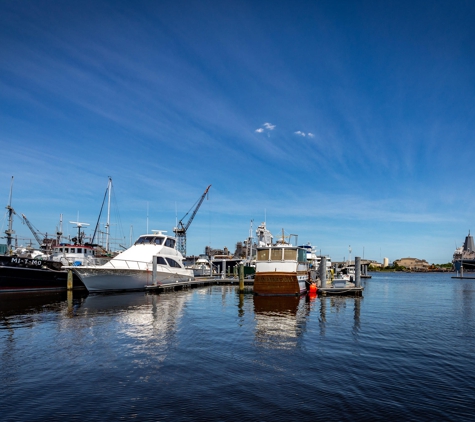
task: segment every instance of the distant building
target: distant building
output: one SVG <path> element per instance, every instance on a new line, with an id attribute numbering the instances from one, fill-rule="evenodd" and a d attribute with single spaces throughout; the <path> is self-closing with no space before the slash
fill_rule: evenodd
<path id="1" fill-rule="evenodd" d="M 389 266 L 389 260 L 386 256 L 384 259 L 383 257 L 383 268 L 385 268 Z"/>
<path id="2" fill-rule="evenodd" d="M 408 258 L 403 258 L 394 261 L 394 265 L 396 265 L 407 268 L 407 269 L 416 271 L 427 270 L 430 266 L 430 265 L 426 260 L 422 260 L 417 258 L 413 258 L 407 257 Z"/>

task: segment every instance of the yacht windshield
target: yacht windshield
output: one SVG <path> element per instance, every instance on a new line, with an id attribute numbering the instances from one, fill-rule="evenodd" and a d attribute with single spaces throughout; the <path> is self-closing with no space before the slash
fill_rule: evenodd
<path id="1" fill-rule="evenodd" d="M 141 236 L 135 243 L 135 245 L 144 244 L 149 244 L 162 245 L 164 238 L 165 237 L 153 236 Z"/>

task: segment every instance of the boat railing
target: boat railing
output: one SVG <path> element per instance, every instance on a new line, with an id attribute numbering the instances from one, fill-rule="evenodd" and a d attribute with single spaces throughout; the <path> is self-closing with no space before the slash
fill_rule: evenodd
<path id="1" fill-rule="evenodd" d="M 142 261 L 126 259 L 122 259 L 114 258 L 114 259 L 107 261 L 107 267 L 105 268 L 110 268 L 118 270 L 130 269 L 131 270 L 142 270 L 153 271 L 153 263 L 149 261 Z M 159 264 L 157 265 L 161 267 L 161 271 L 167 271 L 174 272 L 174 268 Z M 92 267 L 103 267 L 103 264 L 89 263 L 90 262 L 83 264 Z"/>

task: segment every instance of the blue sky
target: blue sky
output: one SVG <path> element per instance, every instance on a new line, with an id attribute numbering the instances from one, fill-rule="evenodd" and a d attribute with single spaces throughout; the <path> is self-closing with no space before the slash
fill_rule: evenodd
<path id="1" fill-rule="evenodd" d="M 450 261 L 455 246 L 460 246 L 469 229 L 475 230 L 475 200 L 472 190 L 475 120 L 475 4 L 470 1 L 151 1 L 4 1 L 0 1 L 0 197 L 7 206 L 12 175 L 14 179 L 12 206 L 19 213 L 24 213 L 40 232 L 54 233 L 62 213 L 65 233 L 72 233 L 71 221 L 96 222 L 109 175 L 114 185 L 113 235 L 126 242 L 152 228 L 172 231 L 176 218 L 181 219 L 211 183 L 210 193 L 187 232 L 188 253 L 203 253 L 205 246 L 233 248 L 248 236 L 251 219 L 255 228 L 264 218 L 270 231 L 299 234 L 299 243 L 310 242 L 334 260 L 347 259 L 350 245 L 352 254 L 370 259 L 416 257 L 438 263 Z M 17 217 L 13 225 L 19 238 L 32 236 Z M 2 218 L 2 234 L 8 223 Z"/>

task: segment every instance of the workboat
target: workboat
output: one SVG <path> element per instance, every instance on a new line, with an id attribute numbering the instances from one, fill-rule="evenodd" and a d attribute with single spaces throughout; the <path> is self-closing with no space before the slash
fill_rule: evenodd
<path id="1" fill-rule="evenodd" d="M 35 291 L 57 291 L 66 290 L 68 273 L 64 266 L 75 265 L 73 266 L 92 264 L 96 265 L 102 264 L 111 258 L 105 257 L 98 257 L 96 248 L 90 245 L 78 244 L 55 245 L 50 253 L 29 248 L 19 248 L 12 250 L 10 255 L 0 255 L 0 292 Z M 78 277 L 73 276 L 73 289 L 84 289 L 85 287 Z"/>
<path id="2" fill-rule="evenodd" d="M 4 255 L 0 256 L 0 292 L 44 291 L 66 290 L 67 286 L 67 272 L 62 270 L 62 263 L 35 258 L 39 255 L 31 251 L 26 252 L 13 250 L 11 255 Z M 82 284 L 77 279 L 76 287 L 80 288 Z"/>
<path id="3" fill-rule="evenodd" d="M 185 268 L 183 264 L 183 255 L 176 248 L 176 241 L 174 237 L 166 236 L 165 231 L 155 230 L 151 234 L 141 235 L 130 248 L 120 253 L 103 265 L 86 265 L 66 267 L 75 273 L 90 292 L 116 291 L 123 290 L 145 290 L 146 286 L 168 284 L 193 279 L 193 270 Z M 156 263 L 154 266 L 154 258 L 156 258 Z"/>
<path id="4" fill-rule="evenodd" d="M 257 246 L 257 252 L 254 285 L 254 293 L 258 295 L 299 295 L 306 292 L 309 281 L 309 266 L 307 258 L 307 250 L 301 247 L 293 246 L 290 242 L 286 242 L 282 233 L 282 238 L 274 244 L 269 243 L 264 246 Z"/>

